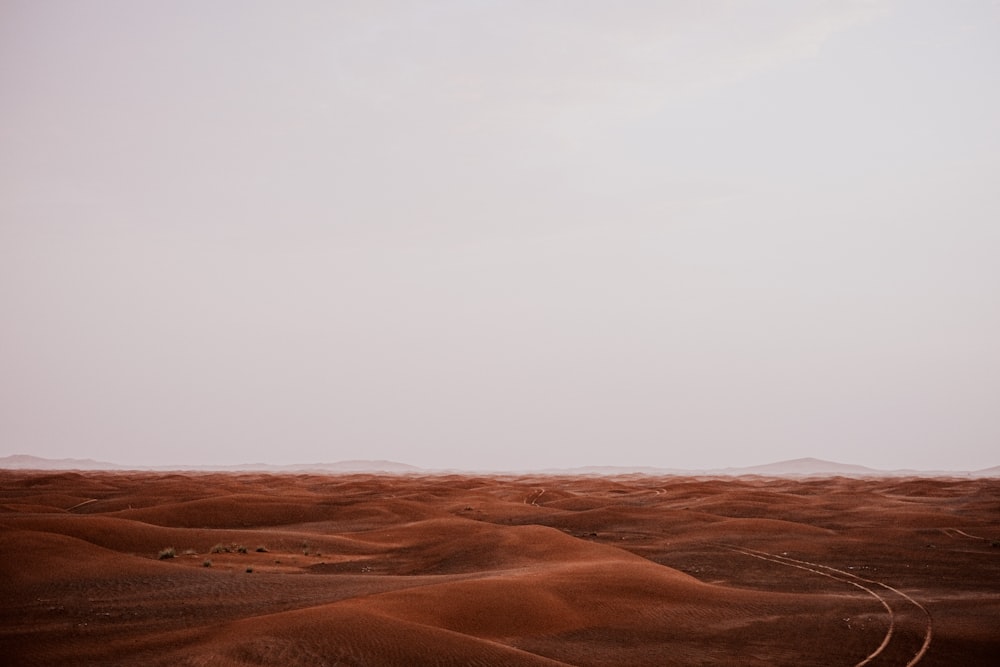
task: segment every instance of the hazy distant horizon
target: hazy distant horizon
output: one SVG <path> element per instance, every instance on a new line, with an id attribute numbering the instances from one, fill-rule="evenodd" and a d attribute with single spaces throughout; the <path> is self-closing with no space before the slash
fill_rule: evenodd
<path id="1" fill-rule="evenodd" d="M 366 473 L 393 474 L 492 474 L 555 475 L 563 474 L 600 475 L 718 475 L 725 476 L 768 475 L 788 477 L 817 476 L 875 477 L 880 476 L 973 476 L 1000 477 L 1000 465 L 974 470 L 950 469 L 915 469 L 909 468 L 879 469 L 843 461 L 832 461 L 807 457 L 788 460 L 763 462 L 746 466 L 727 466 L 696 468 L 614 465 L 567 466 L 542 468 L 471 468 L 419 466 L 400 461 L 354 459 L 334 461 L 304 461 L 282 464 L 260 461 L 209 465 L 185 464 L 181 462 L 160 465 L 128 464 L 84 458 L 55 459 L 19 454 L 0 458 L 0 469 L 19 470 L 140 471 L 161 472 L 216 472 L 286 474 L 321 472 L 336 474 Z"/>
<path id="2" fill-rule="evenodd" d="M 0 380 L 0 453 L 95 459 L 147 466 L 386 459 L 430 468 L 517 469 L 608 465 L 703 469 L 812 457 L 885 469 L 978 470 L 996 465 L 1000 412 L 1000 4 L 986 0 L 955 3 L 860 0 L 847 2 L 483 3 L 31 2 L 12 0 L 0 9 Z"/>

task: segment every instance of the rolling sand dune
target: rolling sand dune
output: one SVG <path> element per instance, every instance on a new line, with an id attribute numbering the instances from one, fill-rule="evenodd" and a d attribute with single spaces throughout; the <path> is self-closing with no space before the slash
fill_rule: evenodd
<path id="1" fill-rule="evenodd" d="M 819 479 L 525 476 L 268 474 L 2 471 L 0 475 L 0 656 L 11 665 L 651 665 L 995 665 L 1000 647 L 1000 481 L 988 479 Z"/>

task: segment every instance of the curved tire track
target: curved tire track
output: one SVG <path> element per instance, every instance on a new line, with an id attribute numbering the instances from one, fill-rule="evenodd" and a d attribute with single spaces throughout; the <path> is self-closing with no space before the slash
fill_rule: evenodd
<path id="1" fill-rule="evenodd" d="M 540 497 L 545 493 L 546 489 L 541 487 L 536 487 L 536 492 L 532 495 L 530 494 L 524 498 L 523 504 L 528 504 L 538 506 L 537 502 Z"/>
<path id="2" fill-rule="evenodd" d="M 988 538 L 970 534 L 957 528 L 941 528 L 940 531 L 949 537 L 954 538 L 958 535 L 973 539 L 984 541 L 989 541 Z"/>
<path id="3" fill-rule="evenodd" d="M 890 604 L 888 599 L 877 591 L 876 587 L 889 591 L 919 610 L 927 618 L 922 645 L 909 661 L 905 663 L 905 667 L 913 667 L 923 658 L 930 646 L 933 635 L 933 625 L 930 613 L 923 605 L 901 591 L 882 582 L 861 577 L 855 574 L 824 565 L 746 548 L 724 545 L 729 550 L 763 560 L 808 571 L 852 585 L 865 591 L 879 601 L 887 611 L 889 619 L 889 627 L 880 645 L 855 667 L 863 667 L 881 655 L 889 645 L 895 633 L 897 613 Z"/>
<path id="4" fill-rule="evenodd" d="M 66 509 L 65 511 L 70 512 L 79 508 L 90 504 L 98 501 L 97 497 L 92 499 L 88 499 L 71 507 Z"/>

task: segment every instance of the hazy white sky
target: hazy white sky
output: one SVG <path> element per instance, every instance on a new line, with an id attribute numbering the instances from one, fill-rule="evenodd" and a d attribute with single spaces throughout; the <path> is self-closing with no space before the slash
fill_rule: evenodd
<path id="1" fill-rule="evenodd" d="M 727 466 L 811 456 L 882 467 L 973 469 L 1000 464 L 1000 3 L 994 1 L 574 2 L 328 2 L 0 0 L 0 454 L 89 457 L 131 464 L 287 463 L 382 457 L 423 466 L 501 469 L 580 465 Z"/>

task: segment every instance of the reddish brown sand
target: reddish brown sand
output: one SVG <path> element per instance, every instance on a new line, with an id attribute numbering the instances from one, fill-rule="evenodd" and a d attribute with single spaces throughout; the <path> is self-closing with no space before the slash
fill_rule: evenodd
<path id="1" fill-rule="evenodd" d="M 14 665 L 778 665 L 1000 665 L 1000 486 L 999 480 L 940 479 L 818 480 L 625 477 L 373 476 L 0 472 L 0 663 Z M 172 546 L 175 558 L 157 558 Z"/>

